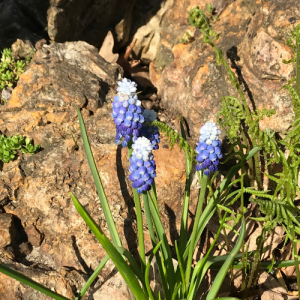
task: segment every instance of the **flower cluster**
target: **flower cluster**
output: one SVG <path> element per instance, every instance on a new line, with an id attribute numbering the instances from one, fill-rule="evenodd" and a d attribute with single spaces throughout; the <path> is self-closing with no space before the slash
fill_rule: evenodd
<path id="1" fill-rule="evenodd" d="M 140 133 L 140 135 L 145 137 L 150 140 L 154 150 L 158 149 L 159 147 L 158 145 L 160 141 L 160 137 L 159 130 L 157 126 L 147 126 L 144 122 L 143 124 Z M 147 122 L 151 123 L 156 120 L 156 118 L 157 116 L 155 111 L 151 110 L 145 109 L 143 113 L 144 118 L 145 122 Z"/>
<path id="2" fill-rule="evenodd" d="M 143 112 L 143 108 L 141 106 L 141 101 L 139 101 L 136 92 L 136 88 L 137 84 L 133 82 L 128 79 L 124 78 L 123 80 L 118 82 L 118 95 L 114 97 L 114 100 L 112 104 L 113 108 L 112 115 L 114 119 L 116 126 L 116 136 L 115 143 L 120 144 L 123 137 L 122 146 L 126 147 L 132 136 L 134 142 L 139 135 L 139 131 L 142 127 L 142 123 L 144 122 Z"/>
<path id="3" fill-rule="evenodd" d="M 129 171 L 130 173 L 129 178 L 132 182 L 132 187 L 137 189 L 137 192 L 140 194 L 146 191 L 151 189 L 151 186 L 156 175 L 155 169 L 156 169 L 155 161 L 153 159 L 153 155 L 152 153 L 153 147 L 151 143 L 147 138 L 143 137 L 138 137 L 132 146 L 133 151 L 130 159 L 130 163 Z"/>
<path id="4" fill-rule="evenodd" d="M 203 170 L 205 175 L 209 175 L 210 173 L 218 170 L 219 159 L 223 156 L 221 152 L 221 142 L 219 139 L 219 135 L 221 132 L 217 127 L 217 125 L 213 122 L 208 122 L 200 128 L 200 132 L 199 143 L 196 149 L 196 153 L 198 154 L 196 159 L 198 163 L 196 167 L 196 171 Z"/>

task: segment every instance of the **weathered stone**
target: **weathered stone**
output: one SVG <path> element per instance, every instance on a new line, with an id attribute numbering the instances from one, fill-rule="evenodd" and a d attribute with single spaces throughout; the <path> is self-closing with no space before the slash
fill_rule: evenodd
<path id="1" fill-rule="evenodd" d="M 11 95 L 11 91 L 8 89 L 4 89 L 1 91 L 1 95 L 0 98 L 5 101 L 8 101 L 10 99 Z"/>
<path id="2" fill-rule="evenodd" d="M 11 46 L 17 39 L 28 41 L 33 45 L 42 38 L 48 38 L 45 28 L 47 27 L 47 10 L 49 6 L 49 0 L 26 0 L 22 1 L 16 0 L 3 0 L 0 4 L 0 26 L 1 30 L 0 41 L 0 49 Z"/>
<path id="3" fill-rule="evenodd" d="M 17 41 L 13 43 L 11 47 L 13 56 L 16 59 L 24 58 L 28 57 L 32 57 L 34 52 L 33 53 L 33 49 L 30 44 L 31 43 L 26 43 L 19 39 L 17 39 Z"/>
<path id="4" fill-rule="evenodd" d="M 2 214 L 1 212 L 0 217 L 0 249 L 2 250 L 8 246 L 12 244 L 16 243 L 16 230 L 14 222 L 13 215 L 11 214 Z"/>
<path id="5" fill-rule="evenodd" d="M 98 291 L 93 294 L 93 299 L 96 300 L 103 300 L 107 299 L 114 300 L 135 300 L 135 298 L 125 282 L 120 273 L 116 273 L 116 275 L 115 275 L 104 283 Z"/>
<path id="6" fill-rule="evenodd" d="M 24 229 L 27 235 L 28 239 L 28 240 L 32 245 L 33 246 L 38 247 L 40 246 L 43 239 L 43 234 L 40 233 L 34 225 L 30 224 L 30 225 L 25 227 L 25 229 Z"/>
<path id="7" fill-rule="evenodd" d="M 145 64 L 155 60 L 157 53 L 158 46 L 160 42 L 160 35 L 162 20 L 169 7 L 173 4 L 173 0 L 169 0 L 162 3 L 160 8 L 154 15 L 152 10 L 142 17 L 149 20 L 146 25 L 139 27 L 133 38 L 137 40 L 136 44 L 133 48 L 133 52 L 135 56 L 142 60 Z"/>
<path id="8" fill-rule="evenodd" d="M 294 70 L 292 65 L 286 65 L 282 63 L 283 58 L 287 60 L 292 57 L 291 49 L 285 45 L 290 32 L 299 21 L 293 23 L 288 21 L 290 17 L 300 20 L 300 12 L 294 1 L 286 1 L 274 0 L 267 2 L 248 0 L 239 0 L 237 1 L 213 1 L 220 19 L 212 25 L 213 29 L 221 35 L 215 43 L 217 47 L 223 51 L 228 63 L 237 75 L 246 95 L 248 104 L 251 109 L 276 108 L 277 114 L 261 122 L 262 128 L 268 127 L 279 132 L 285 131 L 291 123 L 293 115 L 290 95 L 287 91 L 279 89 L 294 76 Z M 237 92 L 230 82 L 230 79 L 224 67 L 216 65 L 214 50 L 208 45 L 203 43 L 199 29 L 195 31 L 195 40 L 187 45 L 179 42 L 187 31 L 194 32 L 194 28 L 188 25 L 189 11 L 197 5 L 203 10 L 212 1 L 201 1 L 187 0 L 183 1 L 175 0 L 173 6 L 169 9 L 163 22 L 160 44 L 156 61 L 150 65 L 150 77 L 153 83 L 158 89 L 161 96 L 161 103 L 171 116 L 168 121 L 179 114 L 185 117 L 188 123 L 193 139 L 197 139 L 199 127 L 209 120 L 216 120 L 216 112 L 220 109 L 221 98 L 228 95 L 238 96 Z"/>
<path id="9" fill-rule="evenodd" d="M 132 11 L 135 0 L 124 1 L 114 0 L 97 0 L 93 1 L 87 0 L 81 1 L 51 1 L 48 11 L 48 32 L 50 39 L 56 42 L 62 42 L 76 40 L 83 40 L 98 47 L 101 45 L 106 35 L 109 28 L 115 26 L 123 19 L 124 15 L 128 14 Z M 129 22 L 129 29 L 131 18 L 126 19 L 124 23 Z"/>

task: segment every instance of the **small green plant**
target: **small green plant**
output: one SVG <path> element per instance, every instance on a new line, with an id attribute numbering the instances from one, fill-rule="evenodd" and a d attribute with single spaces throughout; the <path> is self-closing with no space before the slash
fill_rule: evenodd
<path id="1" fill-rule="evenodd" d="M 300 277 L 298 259 L 296 233 L 300 234 L 300 210 L 295 206 L 294 201 L 298 193 L 299 197 L 298 179 L 300 160 L 299 156 L 300 150 L 300 25 L 296 26 L 286 44 L 295 50 L 295 57 L 283 63 L 295 63 L 296 71 L 296 76 L 281 88 L 290 91 L 295 117 L 284 139 L 278 138 L 273 130 L 267 128 L 263 131 L 259 126 L 259 122 L 264 116 L 270 117 L 277 112 L 273 109 L 267 109 L 250 111 L 243 91 L 234 73 L 230 68 L 220 49 L 215 46 L 213 40 L 217 39 L 217 34 L 212 30 L 207 17 L 198 6 L 190 11 L 190 24 L 199 28 L 203 35 L 203 42 L 209 44 L 215 51 L 217 65 L 223 65 L 229 74 L 231 82 L 237 90 L 239 97 L 228 96 L 222 97 L 221 108 L 217 114 L 217 119 L 220 126 L 226 133 L 231 146 L 227 160 L 236 157 L 240 158 L 242 154 L 241 150 L 250 151 L 251 145 L 257 147 L 262 151 L 256 154 L 253 161 L 249 160 L 248 172 L 244 167 L 240 177 L 233 182 L 240 184 L 241 188 L 228 195 L 224 194 L 224 202 L 223 211 L 228 212 L 227 206 L 239 200 L 241 201 L 241 213 L 239 218 L 247 211 L 244 206 L 244 193 L 251 193 L 250 201 L 258 204 L 260 211 L 259 216 L 252 218 L 259 222 L 263 222 L 263 230 L 257 241 L 257 249 L 254 255 L 254 262 L 249 276 L 243 271 L 243 285 L 244 297 L 248 296 L 249 291 L 256 283 L 264 242 L 268 233 L 272 233 L 272 231 L 278 224 L 284 227 L 288 237 L 293 243 L 293 255 L 295 262 L 298 286 L 300 286 Z M 263 191 L 262 175 L 263 174 L 276 184 L 274 191 Z M 272 175 L 271 163 L 281 164 L 283 171 Z M 260 169 L 262 157 L 267 163 L 268 173 L 262 173 Z M 243 254 L 242 262 L 246 269 L 247 262 Z M 246 176 L 250 179 L 247 186 Z M 242 253 L 246 251 L 243 244 Z M 255 183 L 258 190 L 254 189 Z"/>
<path id="2" fill-rule="evenodd" d="M 31 143 L 30 138 L 24 138 L 23 136 L 19 135 L 4 137 L 6 136 L 2 135 L 0 137 L 0 160 L 1 160 L 5 163 L 9 163 L 9 162 L 14 160 L 17 154 L 18 149 L 19 150 L 25 154 L 33 154 L 37 152 L 40 148 L 40 145 L 35 145 L 35 146 Z"/>
<path id="3" fill-rule="evenodd" d="M 24 67 L 29 63 L 31 59 L 30 57 L 26 57 L 25 61 L 19 60 L 14 60 L 12 56 L 12 52 L 10 49 L 6 48 L 2 51 L 2 55 L 0 63 L 0 92 L 4 89 L 8 87 L 13 87 L 16 83 L 19 78 L 19 75 L 23 73 L 24 71 Z M 1 93 L 0 96 L 0 103 L 6 102 L 6 100 L 5 99 L 1 99 Z"/>

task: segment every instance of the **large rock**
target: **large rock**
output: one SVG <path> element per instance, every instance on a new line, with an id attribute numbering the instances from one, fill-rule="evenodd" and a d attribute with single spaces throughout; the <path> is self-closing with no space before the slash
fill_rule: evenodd
<path id="1" fill-rule="evenodd" d="M 215 45 L 222 50 L 233 71 L 237 73 L 247 98 L 248 104 L 251 109 L 276 108 L 277 114 L 269 119 L 262 122 L 262 128 L 269 127 L 280 132 L 284 132 L 291 123 L 293 115 L 290 96 L 287 91 L 279 89 L 290 79 L 294 76 L 294 69 L 292 65 L 286 65 L 282 63 L 283 58 L 287 60 L 293 56 L 290 48 L 286 46 L 286 40 L 290 36 L 290 32 L 300 21 L 300 12 L 295 2 L 291 0 L 283 1 L 279 0 L 263 1 L 248 0 L 226 1 L 214 0 L 213 4 L 220 19 L 213 24 L 213 28 L 220 36 Z M 197 5 L 204 10 L 211 1 L 175 0 L 173 5 L 168 11 L 163 22 L 160 44 L 156 61 L 150 65 L 150 76 L 153 83 L 158 89 L 161 96 L 163 106 L 171 116 L 169 121 L 178 114 L 183 115 L 188 122 L 193 138 L 197 139 L 199 127 L 209 120 L 216 120 L 216 114 L 220 107 L 221 98 L 228 95 L 238 96 L 237 91 L 232 86 L 224 66 L 217 66 L 215 60 L 215 53 L 209 45 L 202 43 L 201 32 L 188 25 L 189 11 Z M 195 39 L 193 42 L 185 44 L 179 42 L 188 30 Z"/>
<path id="2" fill-rule="evenodd" d="M 159 0 L 144 0 L 142 1 L 130 0 L 125 1 L 119 0 L 37 0 L 4 0 L 0 2 L 0 25 L 1 29 L 0 42 L 0 50 L 5 47 L 9 47 L 18 39 L 25 41 L 34 46 L 37 41 L 43 39 L 51 40 L 57 42 L 76 41 L 80 40 L 85 41 L 95 46 L 100 47 L 108 31 L 112 31 L 115 37 L 116 47 L 122 47 L 132 38 L 131 29 L 135 30 L 146 23 L 137 25 L 140 19 L 139 13 L 143 15 L 146 9 L 147 11 L 158 5 Z"/>
<path id="3" fill-rule="evenodd" d="M 14 216 L 27 238 L 21 242 L 28 246 L 32 245 L 32 252 L 24 259 L 11 257 L 19 262 L 29 261 L 35 264 L 42 264 L 58 272 L 64 267 L 68 270 L 77 270 L 86 277 L 92 273 L 106 253 L 77 212 L 70 198 L 70 192 L 74 193 L 107 235 L 110 236 L 83 147 L 76 110 L 80 108 L 84 118 L 93 153 L 116 225 L 124 246 L 130 249 L 134 255 L 137 251 L 137 235 L 131 187 L 128 177 L 128 168 L 129 164 L 127 149 L 122 149 L 114 143 L 115 135 L 115 127 L 111 114 L 111 101 L 115 93 L 116 81 L 122 74 L 119 66 L 108 63 L 98 55 L 96 48 L 84 42 L 70 42 L 63 44 L 52 44 L 37 51 L 27 71 L 21 76 L 8 104 L 0 107 L 0 131 L 7 135 L 21 134 L 30 137 L 36 144 L 41 144 L 42 150 L 34 155 L 25 155 L 21 153 L 15 161 L 3 165 L 0 172 L 0 186 L 1 190 L 0 203 L 6 213 Z M 173 151 L 163 137 L 159 150 L 155 151 L 158 171 L 156 183 L 162 220 L 170 241 L 177 237 L 176 226 L 180 221 L 185 179 L 184 155 L 176 144 Z M 107 267 L 101 273 L 104 281 L 111 272 L 111 268 Z M 147 252 L 151 248 L 151 243 L 145 226 Z M 73 137 L 80 148 L 76 149 Z M 76 288 L 80 289 L 82 285 L 78 284 Z M 10 300 L 18 299 L 12 296 Z"/>
<path id="4" fill-rule="evenodd" d="M 48 33 L 51 40 L 59 42 L 82 40 L 94 45 L 99 46 L 101 45 L 110 27 L 114 27 L 122 20 L 124 16 L 127 16 L 124 26 L 130 30 L 131 24 L 131 14 L 135 1 L 135 0 L 122 1 L 118 0 L 78 0 L 74 1 L 64 0 L 53 0 L 49 2 L 51 4 L 48 10 Z"/>
<path id="5" fill-rule="evenodd" d="M 40 40 L 42 38 L 47 38 L 47 33 L 46 29 L 47 25 L 47 10 L 49 7 L 49 0 L 4 0 L 0 2 L 0 26 L 1 30 L 0 41 L 0 49 L 11 46 L 17 39 L 28 40 L 34 45 L 36 41 Z"/>

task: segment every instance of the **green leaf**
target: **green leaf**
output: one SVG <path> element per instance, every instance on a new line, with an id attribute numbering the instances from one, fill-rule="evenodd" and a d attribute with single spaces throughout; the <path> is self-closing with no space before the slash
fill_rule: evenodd
<path id="1" fill-rule="evenodd" d="M 90 277 L 83 287 L 80 291 L 78 297 L 77 295 L 76 300 L 80 300 L 84 295 L 90 286 L 94 281 L 102 270 L 106 263 L 109 259 L 110 258 L 108 254 L 101 260 L 101 262 Z"/>
<path id="2" fill-rule="evenodd" d="M 156 246 L 153 251 L 153 252 L 150 257 L 146 266 L 145 275 L 145 280 L 146 286 L 150 299 L 153 300 L 157 299 L 153 293 L 150 286 L 149 274 L 150 270 L 151 263 L 153 259 L 154 256 L 158 250 L 162 243 L 162 241 L 160 241 Z"/>
<path id="3" fill-rule="evenodd" d="M 114 244 L 116 246 L 122 246 L 120 237 L 119 236 L 111 213 L 105 193 L 102 184 L 96 165 L 94 159 L 90 146 L 83 119 L 81 113 L 79 109 L 77 109 L 81 132 L 84 146 L 87 157 L 92 173 L 95 183 L 98 194 L 108 227 Z"/>
<path id="4" fill-rule="evenodd" d="M 71 192 L 71 198 L 77 210 L 88 226 L 94 234 L 114 263 L 116 267 L 136 298 L 137 299 L 148 300 L 148 297 L 144 294 L 134 273 L 130 267 L 129 267 L 124 259 L 117 249 L 113 245 L 109 240 L 91 217 L 73 194 Z"/>
<path id="5" fill-rule="evenodd" d="M 38 283 L 29 278 L 21 273 L 18 272 L 2 264 L 0 264 L 0 272 L 17 280 L 26 285 L 31 287 L 40 292 L 57 300 L 71 300 L 59 294 L 58 294 Z"/>
<path id="6" fill-rule="evenodd" d="M 207 295 L 206 299 L 208 300 L 215 299 L 216 296 L 222 284 L 229 269 L 233 262 L 236 255 L 239 251 L 242 245 L 242 243 L 244 239 L 246 230 L 245 220 L 243 217 L 242 220 L 240 234 L 237 241 L 235 246 L 231 252 L 228 256 L 214 280 L 209 292 Z"/>
<path id="7" fill-rule="evenodd" d="M 179 244 L 180 250 L 180 254 L 183 255 L 186 245 L 187 241 L 188 229 L 188 211 L 190 192 L 190 186 L 191 184 L 190 179 L 190 175 L 191 169 L 190 171 L 189 155 L 187 149 L 184 149 L 185 156 L 186 170 L 186 176 L 185 189 L 183 203 L 182 213 L 181 220 L 180 235 Z M 181 134 L 184 140 L 186 140 L 186 136 L 184 128 L 182 122 L 180 121 Z"/>

